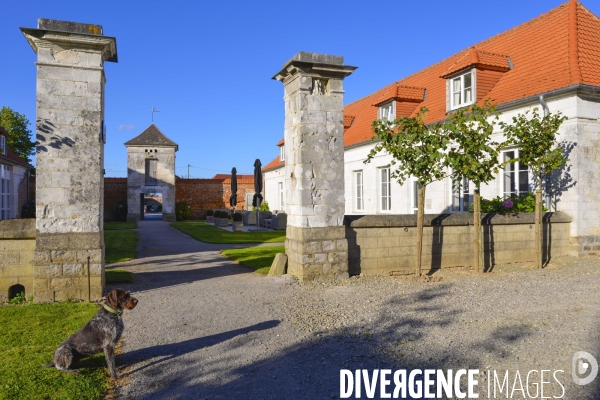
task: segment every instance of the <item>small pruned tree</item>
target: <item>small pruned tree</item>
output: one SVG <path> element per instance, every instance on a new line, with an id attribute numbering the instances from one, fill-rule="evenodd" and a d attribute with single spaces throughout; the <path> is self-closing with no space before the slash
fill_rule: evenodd
<path id="1" fill-rule="evenodd" d="M 461 185 L 464 179 L 474 186 L 473 197 L 474 221 L 474 269 L 480 273 L 481 243 L 481 226 L 480 195 L 479 190 L 480 186 L 495 179 L 500 167 L 499 159 L 500 144 L 491 139 L 499 116 L 495 114 L 495 106 L 492 106 L 490 101 L 486 100 L 482 108 L 476 105 L 469 107 L 462 108 L 449 115 L 448 121 L 443 125 L 449 140 L 448 153 L 444 164 L 449 168 L 453 183 Z"/>
<path id="2" fill-rule="evenodd" d="M 369 154 L 365 163 L 369 163 L 378 153 L 385 151 L 393 157 L 390 166 L 396 167 L 391 169 L 390 176 L 395 179 L 401 186 L 409 177 L 415 177 L 420 185 L 418 192 L 417 241 L 416 274 L 421 276 L 421 265 L 424 207 L 425 190 L 428 184 L 446 177 L 444 162 L 446 155 L 445 151 L 448 144 L 448 139 L 444 132 L 442 124 L 438 123 L 426 125 L 424 121 L 427 111 L 427 107 L 422 107 L 415 117 L 401 117 L 394 120 L 380 119 L 373 122 L 372 129 L 376 135 L 372 139 L 378 142 Z"/>
<path id="3" fill-rule="evenodd" d="M 499 124 L 504 131 L 508 144 L 514 145 L 519 148 L 519 157 L 510 161 L 518 161 L 524 165 L 528 166 L 535 181 L 536 190 L 535 219 L 536 251 L 536 259 L 535 264 L 537 268 L 542 268 L 541 230 L 542 194 L 541 188 L 544 179 L 548 179 L 552 172 L 562 167 L 567 161 L 562 149 L 557 146 L 557 135 L 559 127 L 567 118 L 562 116 L 560 112 L 554 113 L 548 113 L 542 117 L 538 114 L 538 109 L 534 108 L 512 118 L 512 124 L 502 122 Z"/>

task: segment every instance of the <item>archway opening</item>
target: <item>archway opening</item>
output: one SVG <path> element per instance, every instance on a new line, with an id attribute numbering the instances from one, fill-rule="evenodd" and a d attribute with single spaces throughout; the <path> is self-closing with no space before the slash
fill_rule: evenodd
<path id="1" fill-rule="evenodd" d="M 17 284 L 9 287 L 8 292 L 8 300 L 10 300 L 14 299 L 17 295 L 21 293 L 25 293 L 25 288 L 23 285 Z"/>
<path id="2" fill-rule="evenodd" d="M 162 193 L 158 192 L 150 192 L 144 194 L 143 206 L 144 210 L 144 215 L 143 219 L 148 220 L 163 220 L 163 200 Z"/>

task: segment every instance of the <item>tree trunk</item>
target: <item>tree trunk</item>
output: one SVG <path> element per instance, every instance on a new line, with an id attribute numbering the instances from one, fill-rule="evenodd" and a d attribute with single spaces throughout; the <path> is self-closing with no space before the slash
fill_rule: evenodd
<path id="1" fill-rule="evenodd" d="M 542 189 L 537 189 L 535 193 L 535 243 L 536 247 L 535 258 L 535 266 L 538 270 L 542 268 L 542 227 L 541 223 L 542 215 Z"/>
<path id="2" fill-rule="evenodd" d="M 480 269 L 480 239 L 481 223 L 480 196 L 479 189 L 474 189 L 474 227 L 474 236 L 473 240 L 474 256 L 473 262 L 474 264 L 474 268 L 477 273 L 481 272 Z"/>
<path id="3" fill-rule="evenodd" d="M 417 276 L 421 276 L 421 262 L 422 254 L 423 232 L 424 204 L 425 194 L 425 186 L 418 189 L 418 202 L 417 225 L 417 235 L 416 274 Z"/>

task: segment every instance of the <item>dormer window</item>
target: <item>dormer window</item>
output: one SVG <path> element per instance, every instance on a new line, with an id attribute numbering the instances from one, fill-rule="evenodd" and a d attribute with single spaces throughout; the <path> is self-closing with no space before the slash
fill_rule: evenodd
<path id="1" fill-rule="evenodd" d="M 396 119 L 396 116 L 395 101 L 390 101 L 379 106 L 378 111 L 378 118 L 381 119 L 387 119 L 388 121 L 392 121 Z"/>
<path id="2" fill-rule="evenodd" d="M 473 88 L 473 75 L 472 70 L 466 73 L 451 79 L 450 87 L 451 93 L 451 109 L 455 109 L 472 104 L 474 103 Z"/>
<path id="3" fill-rule="evenodd" d="M 280 161 L 285 161 L 285 145 L 281 145 L 280 148 Z"/>
<path id="4" fill-rule="evenodd" d="M 6 155 L 5 154 L 7 153 L 6 144 L 6 138 L 4 135 L 0 135 L 0 154 Z"/>

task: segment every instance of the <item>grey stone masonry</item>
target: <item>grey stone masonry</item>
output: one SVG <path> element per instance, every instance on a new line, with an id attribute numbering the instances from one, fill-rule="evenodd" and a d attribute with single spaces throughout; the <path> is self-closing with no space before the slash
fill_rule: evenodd
<path id="1" fill-rule="evenodd" d="M 167 137 L 152 123 L 149 127 L 136 137 L 126 142 L 128 158 L 127 194 L 128 212 L 127 221 L 137 221 L 144 218 L 143 203 L 143 194 L 154 193 L 162 193 L 162 206 L 163 220 L 170 221 L 175 221 L 175 172 L 176 152 L 179 146 Z M 148 161 L 156 163 L 151 178 L 147 169 Z"/>
<path id="2" fill-rule="evenodd" d="M 343 57 L 313 53 L 300 52 L 283 65 L 283 69 L 272 78 L 284 83 L 285 117 L 285 170 L 286 210 L 288 214 L 286 244 L 286 253 L 288 257 L 288 271 L 302 280 L 310 280 L 326 278 L 343 278 L 348 276 L 347 245 L 345 241 L 343 224 L 345 201 L 344 192 L 343 101 L 343 79 L 357 68 L 343 64 Z"/>
<path id="3" fill-rule="evenodd" d="M 37 28 L 20 28 L 37 55 L 36 115 L 36 167 L 37 171 L 36 190 L 36 249 L 34 255 L 34 293 L 36 301 L 64 300 L 69 298 L 84 299 L 96 299 L 101 297 L 104 284 L 103 194 L 104 146 L 105 141 L 104 120 L 104 61 L 117 61 L 116 38 L 102 36 L 102 27 L 97 25 L 40 19 Z"/>

